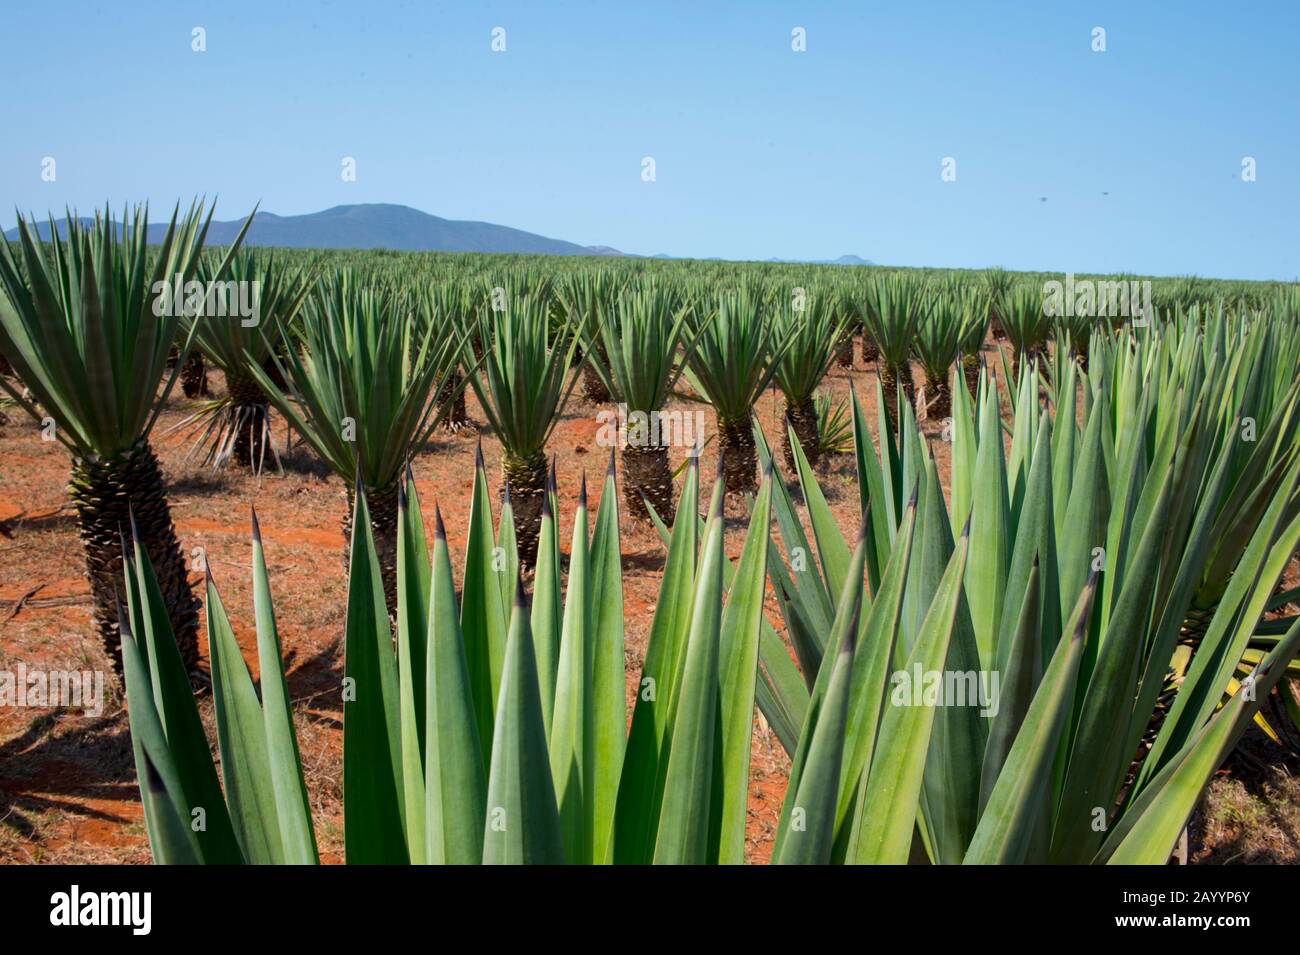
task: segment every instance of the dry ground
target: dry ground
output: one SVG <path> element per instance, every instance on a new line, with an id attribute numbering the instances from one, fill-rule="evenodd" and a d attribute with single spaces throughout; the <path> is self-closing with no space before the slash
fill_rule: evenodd
<path id="1" fill-rule="evenodd" d="M 340 523 L 346 505 L 344 486 L 299 445 L 287 454 L 285 475 L 271 473 L 258 480 L 234 470 L 216 476 L 187 460 L 184 433 L 165 434 L 199 404 L 177 396 L 170 400 L 153 439 L 166 473 L 174 521 L 185 553 L 202 546 L 256 678 L 250 583 L 249 504 L 257 502 L 319 846 L 325 861 L 342 861 L 341 746 L 341 643 L 346 595 Z M 147 862 L 149 858 L 122 699 L 109 671 L 104 713 L 96 719 L 62 710 L 0 708 L 0 862 Z M 110 669 L 90 624 L 90 604 L 74 516 L 66 505 L 67 454 L 60 444 L 42 441 L 38 427 L 12 406 L 0 431 L 0 668 Z M 1210 862 L 1300 861 L 1300 785 L 1275 745 L 1252 742 L 1253 765 L 1239 759 L 1215 780 L 1207 806 L 1193 823 L 1193 859 Z M 444 515 L 456 561 L 462 555 L 478 428 L 471 426 L 454 435 L 441 434 L 413 461 L 417 485 L 426 508 L 437 500 Z M 626 653 L 630 689 L 639 673 L 663 563 L 663 551 L 654 530 L 624 515 L 621 524 L 627 628 Z M 587 471 L 597 497 L 608 450 L 597 445 L 597 408 L 575 394 L 549 446 L 558 456 L 564 546 L 567 550 L 580 475 Z M 754 733 L 747 855 L 754 863 L 768 860 L 789 763 L 779 743 L 760 723 Z M 846 530 L 856 525 L 857 498 L 851 459 L 846 456 L 827 465 L 822 479 L 829 503 Z M 874 422 L 874 372 L 859 362 L 852 372 L 834 368 L 825 385 L 838 397 L 846 394 L 852 379 Z M 756 411 L 775 445 L 782 400 L 773 392 L 763 398 Z M 738 557 L 743 535 L 743 509 L 731 503 L 727 552 Z M 945 480 L 950 461 L 936 421 L 925 424 Z M 499 484 L 499 444 L 487 433 L 482 441 L 492 483 Z M 704 450 L 702 473 L 711 476 L 716 446 Z M 703 409 L 712 434 L 712 409 L 682 401 L 682 411 Z M 205 697 L 200 706 L 212 736 L 212 707 Z M 781 629 L 776 608 L 769 596 L 768 616 Z M 276 419 L 276 439 L 284 446 L 284 422 Z M 470 418 L 484 421 L 471 395 Z M 673 466 L 683 461 L 685 449 L 673 449 Z M 214 373 L 211 386 L 219 394 L 223 381 Z"/>

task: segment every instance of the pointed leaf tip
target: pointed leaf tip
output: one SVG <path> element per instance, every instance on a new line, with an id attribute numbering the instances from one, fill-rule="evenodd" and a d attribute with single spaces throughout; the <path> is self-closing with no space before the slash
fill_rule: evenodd
<path id="1" fill-rule="evenodd" d="M 502 498 L 503 506 L 510 507 L 512 502 L 510 487 L 508 479 L 503 486 Z"/>
<path id="2" fill-rule="evenodd" d="M 516 574 L 516 585 L 514 601 L 514 607 L 517 609 L 527 609 L 527 597 L 525 592 L 522 574 Z"/>
<path id="3" fill-rule="evenodd" d="M 475 452 L 475 465 L 476 469 L 483 470 L 485 466 L 482 448 L 482 438 L 480 434 L 477 441 Z"/>
<path id="4" fill-rule="evenodd" d="M 611 446 L 609 455 L 609 459 L 606 473 L 608 477 L 614 477 L 616 474 L 616 462 L 615 449 Z"/>
<path id="5" fill-rule="evenodd" d="M 262 542 L 260 527 L 255 505 L 250 503 L 250 512 L 251 534 L 253 541 L 259 544 Z"/>
<path id="6" fill-rule="evenodd" d="M 435 503 L 434 519 L 435 525 L 434 534 L 435 532 L 435 539 L 441 540 L 445 542 L 447 538 L 445 527 L 439 505 Z"/>
<path id="7" fill-rule="evenodd" d="M 587 484 L 585 470 L 583 469 L 581 476 L 577 507 L 581 508 L 586 508 L 588 503 Z"/>

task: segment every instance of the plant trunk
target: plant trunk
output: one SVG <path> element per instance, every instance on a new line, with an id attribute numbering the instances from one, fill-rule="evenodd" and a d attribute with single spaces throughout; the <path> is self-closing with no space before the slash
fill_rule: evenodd
<path id="1" fill-rule="evenodd" d="M 584 396 L 593 403 L 600 404 L 610 403 L 611 399 L 610 391 L 589 363 L 584 365 L 583 371 L 582 384 Z"/>
<path id="2" fill-rule="evenodd" d="M 835 355 L 836 362 L 839 367 L 851 369 L 853 366 L 854 352 L 854 336 L 851 332 L 847 332 L 837 345 Z"/>
<path id="3" fill-rule="evenodd" d="M 186 398 L 193 398 L 208 396 L 210 392 L 204 360 L 201 351 L 192 350 L 180 372 L 181 387 Z"/>
<path id="4" fill-rule="evenodd" d="M 862 337 L 862 360 L 864 364 L 869 364 L 878 362 L 880 357 L 878 346 L 871 340 L 868 334 L 864 331 Z"/>
<path id="5" fill-rule="evenodd" d="M 925 384 L 926 406 L 926 417 L 943 418 L 948 417 L 951 413 L 951 394 L 947 377 L 932 377 L 927 374 Z"/>
<path id="6" fill-rule="evenodd" d="M 274 385 L 282 392 L 288 391 L 288 384 L 274 358 L 269 354 L 263 361 L 262 369 Z M 283 363 L 287 364 L 287 360 L 282 359 Z"/>
<path id="7" fill-rule="evenodd" d="M 265 463 L 268 451 L 274 456 L 269 414 L 269 404 L 260 386 L 252 379 L 233 374 L 228 381 L 228 393 L 232 405 L 227 411 L 236 430 L 232 453 L 235 462 L 243 467 L 248 467 L 259 474 Z"/>
<path id="8" fill-rule="evenodd" d="M 626 507 L 633 516 L 649 521 L 649 513 L 645 506 L 645 500 L 649 501 L 661 520 L 671 528 L 675 516 L 674 489 L 667 447 L 657 445 L 639 446 L 625 445 L 622 451 L 623 473 L 623 494 Z"/>
<path id="9" fill-rule="evenodd" d="M 130 539 L 132 515 L 141 541 L 153 567 L 186 672 L 193 674 L 198 668 L 198 601 L 190 590 L 185 563 L 166 501 L 163 477 L 156 456 L 145 439 L 128 450 L 104 461 L 74 460 L 68 491 L 75 507 L 93 599 L 95 624 L 116 672 L 122 673 L 121 646 L 117 606 L 123 588 L 123 535 Z"/>
<path id="10" fill-rule="evenodd" d="M 451 402 L 451 407 L 447 412 L 447 417 L 443 418 L 442 425 L 447 431 L 458 431 L 469 423 L 469 414 L 465 409 L 465 388 L 461 387 L 465 382 L 465 377 L 460 373 L 460 369 L 452 369 L 451 375 L 447 377 L 447 389 L 456 391 L 456 396 Z"/>
<path id="11" fill-rule="evenodd" d="M 737 422 L 719 421 L 720 441 L 720 450 L 723 460 L 723 474 L 727 493 L 737 495 L 756 494 L 758 485 L 756 477 L 757 465 L 756 447 L 750 419 Z"/>
<path id="12" fill-rule="evenodd" d="M 901 384 L 904 399 L 911 407 L 915 406 L 915 389 L 912 381 L 910 367 L 906 363 L 897 367 L 882 363 L 879 368 L 887 415 L 896 433 L 899 425 L 898 417 L 897 390 Z"/>
<path id="13" fill-rule="evenodd" d="M 811 394 L 801 402 L 793 404 L 787 398 L 785 406 L 785 422 L 789 427 L 785 428 L 782 435 L 784 459 L 792 477 L 798 474 L 796 461 L 790 439 L 790 431 L 793 430 L 810 465 L 815 467 L 820 459 L 819 431 L 815 403 Z"/>
<path id="14" fill-rule="evenodd" d="M 522 566 L 531 569 L 535 566 L 541 517 L 541 512 L 548 470 L 544 451 L 539 450 L 527 458 L 515 458 L 508 454 L 502 457 L 502 474 L 504 482 L 508 486 L 513 513 L 519 558 Z"/>
<path id="15" fill-rule="evenodd" d="M 995 309 L 990 309 L 990 330 L 995 340 L 1004 340 L 1008 337 L 1000 321 L 1000 317 Z"/>
<path id="16" fill-rule="evenodd" d="M 399 486 L 401 475 L 388 486 L 380 489 L 366 488 L 365 493 L 370 516 L 371 529 L 382 577 L 386 604 L 390 616 L 396 615 L 396 582 L 398 507 Z M 348 509 L 342 521 L 344 539 L 343 558 L 345 573 L 349 571 L 352 536 L 352 520 L 356 502 L 354 485 L 349 484 L 347 490 Z"/>

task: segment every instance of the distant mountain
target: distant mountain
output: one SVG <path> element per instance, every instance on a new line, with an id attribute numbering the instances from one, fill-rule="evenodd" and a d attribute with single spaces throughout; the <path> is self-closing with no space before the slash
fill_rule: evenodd
<path id="1" fill-rule="evenodd" d="M 399 204 L 359 204 L 338 206 L 316 213 L 288 216 L 258 211 L 245 240 L 245 245 L 306 248 L 541 254 L 569 256 L 639 257 L 607 246 L 585 246 L 487 222 L 445 219 Z M 244 223 L 242 219 L 211 223 L 208 236 L 208 245 L 229 245 Z M 773 263 L 828 264 L 858 266 L 875 264 L 856 255 L 845 255 L 833 260 L 769 259 Z M 159 242 L 165 234 L 166 222 L 154 221 L 149 225 L 149 242 Z M 50 237 L 48 221 L 38 223 L 38 232 L 42 239 Z M 66 235 L 66 220 L 60 219 L 55 223 L 60 235 Z M 11 240 L 18 238 L 16 227 L 4 233 Z M 660 252 L 653 259 L 679 258 Z M 702 261 L 723 261 L 722 257 L 712 256 Z M 83 224 L 92 221 L 82 216 Z"/>
<path id="2" fill-rule="evenodd" d="M 410 251 L 480 252 L 566 255 L 622 256 L 621 252 L 608 246 L 588 247 L 491 223 L 445 219 L 399 204 L 362 204 L 339 206 L 307 215 L 281 216 L 268 212 L 257 212 L 244 243 L 249 245 L 303 248 L 379 248 Z M 211 223 L 207 243 L 214 245 L 230 244 L 243 224 L 243 219 Z M 153 222 L 149 227 L 149 241 L 159 241 L 165 233 L 166 223 Z M 39 225 L 41 238 L 49 238 L 48 222 Z M 61 236 L 66 234 L 66 221 L 55 220 Z M 18 237 L 16 228 L 5 233 L 10 239 Z"/>
<path id="3" fill-rule="evenodd" d="M 799 264 L 839 265 L 854 266 L 868 266 L 877 264 L 853 254 L 847 254 L 835 259 L 823 259 L 813 260 L 797 259 L 771 258 L 765 261 L 772 263 Z"/>

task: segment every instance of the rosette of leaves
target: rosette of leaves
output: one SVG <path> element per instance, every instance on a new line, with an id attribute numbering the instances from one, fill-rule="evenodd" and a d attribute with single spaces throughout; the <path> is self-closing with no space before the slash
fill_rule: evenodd
<path id="1" fill-rule="evenodd" d="M 926 321 L 933 306 L 933 295 L 927 279 L 919 274 L 910 272 L 896 272 L 875 276 L 866 285 L 862 313 L 866 331 L 879 348 L 878 369 L 891 420 L 897 426 L 897 405 L 901 401 L 912 407 L 915 402 L 915 391 L 910 364 L 920 326 Z"/>
<path id="2" fill-rule="evenodd" d="M 1031 282 L 1020 282 L 1004 292 L 998 301 L 997 310 L 1003 331 L 1012 350 L 1011 379 L 1018 382 L 1022 367 L 1036 365 L 1045 355 L 1047 342 L 1052 330 L 1052 319 L 1044 311 L 1044 296 L 1041 287 Z"/>
<path id="3" fill-rule="evenodd" d="M 740 863 L 744 858 L 749 773 L 769 536 L 770 479 L 757 497 L 738 563 L 731 567 L 723 548 L 722 486 L 715 483 L 705 524 L 700 523 L 698 467 L 688 468 L 651 629 L 639 694 L 629 723 L 625 693 L 624 620 L 616 491 L 611 458 L 593 525 L 584 486 L 579 494 L 563 592 L 555 493 L 546 495 L 531 607 L 521 586 L 509 507 L 495 529 L 485 471 L 476 469 L 460 593 L 453 578 L 451 550 L 440 514 L 433 511 L 433 552 L 426 551 L 426 525 L 409 475 L 400 496 L 397 640 L 392 639 L 364 488 L 357 494 L 345 637 L 343 732 L 343 834 L 346 862 L 399 864 L 558 863 Z M 215 583 L 206 585 L 220 782 L 196 707 L 169 639 L 147 554 L 130 547 L 125 581 L 124 640 L 131 735 L 151 852 L 155 863 L 315 863 L 318 852 L 287 692 L 263 545 L 253 516 L 253 589 L 261 694 L 250 675 Z M 193 826 L 194 807 L 202 807 L 205 826 Z"/>
<path id="4" fill-rule="evenodd" d="M 978 379 L 979 352 L 988 324 L 987 304 L 980 292 L 960 282 L 950 282 L 936 295 L 933 307 L 918 328 L 915 346 L 915 354 L 924 376 L 927 415 L 940 418 L 946 417 L 951 410 L 950 371 L 953 365 L 960 363 L 964 380 L 969 388 L 973 378 Z"/>
<path id="5" fill-rule="evenodd" d="M 614 304 L 598 313 L 599 322 L 587 337 L 596 347 L 588 347 L 588 361 L 619 408 L 617 419 L 622 437 L 623 491 L 628 512 L 643 518 L 648 518 L 647 501 L 661 519 L 671 523 L 674 517 L 673 478 L 668 455 L 669 439 L 686 440 L 685 417 L 663 413 L 666 405 L 694 350 L 699 329 L 689 321 L 690 306 L 681 303 L 678 295 L 666 283 L 648 281 L 633 283 L 620 294 Z M 695 434 L 693 444 L 704 438 Z"/>
<path id="6" fill-rule="evenodd" d="M 428 315 L 438 315 L 458 337 L 463 336 L 473 323 L 473 316 L 477 307 L 473 285 L 462 277 L 455 276 L 420 287 L 421 307 Z M 448 431 L 457 432 L 469 423 L 465 394 L 467 386 L 466 373 L 458 361 L 449 371 L 443 390 L 436 396 L 439 406 L 449 397 L 451 402 L 443 419 L 443 425 Z"/>
<path id="7" fill-rule="evenodd" d="M 261 366 L 250 360 L 245 367 L 277 409 L 323 461 L 346 483 L 350 505 L 342 520 L 345 541 L 352 541 L 353 489 L 357 481 L 367 492 L 373 534 L 390 606 L 394 605 L 396 590 L 397 501 L 401 476 L 409 449 L 421 446 L 453 401 L 446 386 L 464 344 L 447 315 L 422 313 L 407 290 L 391 281 L 345 269 L 330 275 L 313 292 L 294 327 L 295 346 L 287 351 L 281 369 L 290 386 L 282 390 Z"/>
<path id="8" fill-rule="evenodd" d="M 596 404 L 607 404 L 612 397 L 607 377 L 601 374 L 600 366 L 606 363 L 604 338 L 596 330 L 601 326 L 602 316 L 611 310 L 622 286 L 620 276 L 611 269 L 587 269 L 562 278 L 556 285 L 556 292 L 565 320 L 573 326 L 586 329 L 587 333 L 579 343 L 583 356 L 582 386 L 584 397 Z"/>
<path id="9" fill-rule="evenodd" d="M 788 337 L 763 313 L 759 296 L 752 290 L 724 291 L 716 298 L 716 307 L 705 307 L 700 302 L 692 313 L 692 332 L 696 342 L 685 373 L 694 390 L 714 407 L 719 431 L 719 442 L 728 492 L 739 495 L 757 492 L 757 462 L 751 424 L 754 405 L 773 380 L 789 346 Z"/>
<path id="10" fill-rule="evenodd" d="M 176 427 L 194 426 L 198 434 L 189 454 L 201 454 L 204 464 L 220 469 L 232 462 L 260 474 L 269 459 L 279 468 L 279 456 L 272 439 L 269 398 L 248 367 L 253 363 L 270 375 L 285 338 L 285 328 L 294 320 L 312 287 L 306 266 L 290 267 L 282 256 L 263 251 L 243 250 L 233 259 L 224 279 L 217 278 L 214 260 L 208 257 L 198 270 L 207 290 L 203 314 L 190 319 L 195 345 L 224 374 L 227 394 L 209 403 Z M 241 314 L 247 306 L 252 315 Z"/>
<path id="11" fill-rule="evenodd" d="M 777 481 L 772 504 L 789 560 L 803 555 L 807 573 L 793 575 L 775 558 L 768 566 L 807 683 L 782 682 L 760 704 L 775 722 L 804 712 L 773 858 L 785 862 L 906 862 L 917 852 L 935 863 L 1165 863 L 1209 781 L 1300 651 L 1300 620 L 1265 621 L 1288 558 L 1300 541 L 1300 458 L 1287 451 L 1300 386 L 1275 381 L 1258 390 L 1260 344 L 1163 332 L 1119 347 L 1132 364 L 1098 362 L 1087 380 L 1068 362 L 1057 386 L 1055 416 L 1039 407 L 1037 381 L 1026 371 L 1011 395 L 1010 443 L 991 379 L 983 381 L 974 405 L 963 388 L 954 392 L 951 495 L 946 502 L 934 458 L 909 415 L 896 441 L 881 412 L 878 453 L 855 402 L 854 417 L 863 526 L 855 541 L 840 534 L 806 460 L 797 462 L 812 541 Z M 1245 412 L 1266 408 L 1268 436 L 1257 449 L 1238 440 Z M 1189 621 L 1206 620 L 1191 658 L 1170 681 Z M 932 695 L 907 688 L 912 674 L 943 674 Z M 1246 462 L 1246 486 L 1238 499 L 1233 475 Z M 1240 662 L 1258 641 L 1247 677 Z"/>
<path id="12" fill-rule="evenodd" d="M 68 491 L 75 507 L 93 599 L 95 623 L 105 649 L 120 672 L 121 662 L 115 597 L 122 574 L 120 535 L 133 513 L 140 541 L 157 569 L 163 602 L 187 672 L 197 667 L 197 608 L 168 506 L 163 473 L 148 439 L 191 347 L 182 333 L 185 286 L 195 278 L 212 213 L 195 202 L 182 218 L 178 205 L 158 246 L 147 247 L 148 207 L 139 205 L 114 223 L 108 209 L 87 225 L 69 213 L 64 236 L 50 221 L 48 243 L 40 244 L 35 223 L 19 216 L 17 243 L 0 245 L 0 282 L 8 301 L 0 310 L 0 349 L 8 355 L 19 382 L 0 376 L 0 386 L 74 457 Z M 251 215 L 211 274 L 223 276 L 247 230 Z M 181 359 L 168 371 L 168 357 L 177 342 Z"/>
<path id="13" fill-rule="evenodd" d="M 985 269 L 981 276 L 981 284 L 989 310 L 989 325 L 995 339 L 1006 338 L 1001 322 L 999 311 L 1002 297 L 1009 291 L 1014 281 L 1013 276 L 1005 270 L 999 267 Z"/>
<path id="14" fill-rule="evenodd" d="M 805 455 L 814 466 L 819 462 L 821 448 L 819 422 L 814 396 L 836 356 L 836 348 L 850 320 L 838 307 L 837 299 L 826 290 L 814 289 L 806 291 L 799 289 L 783 302 L 774 320 L 777 341 L 787 345 L 775 371 L 775 380 L 785 399 L 784 419 L 788 427 L 784 433 L 784 455 L 788 467 L 793 468 L 794 460 L 789 437 L 792 433 L 802 446 Z"/>
<path id="15" fill-rule="evenodd" d="M 514 292 L 501 287 L 502 293 L 478 312 L 469 336 L 477 341 L 482 352 L 481 373 L 468 377 L 491 427 L 502 446 L 502 476 L 514 509 L 521 558 L 530 567 L 535 560 L 547 470 L 545 446 L 574 388 L 578 376 L 571 372 L 571 360 L 583 330 L 567 323 L 557 327 L 552 323 L 548 298 Z"/>

